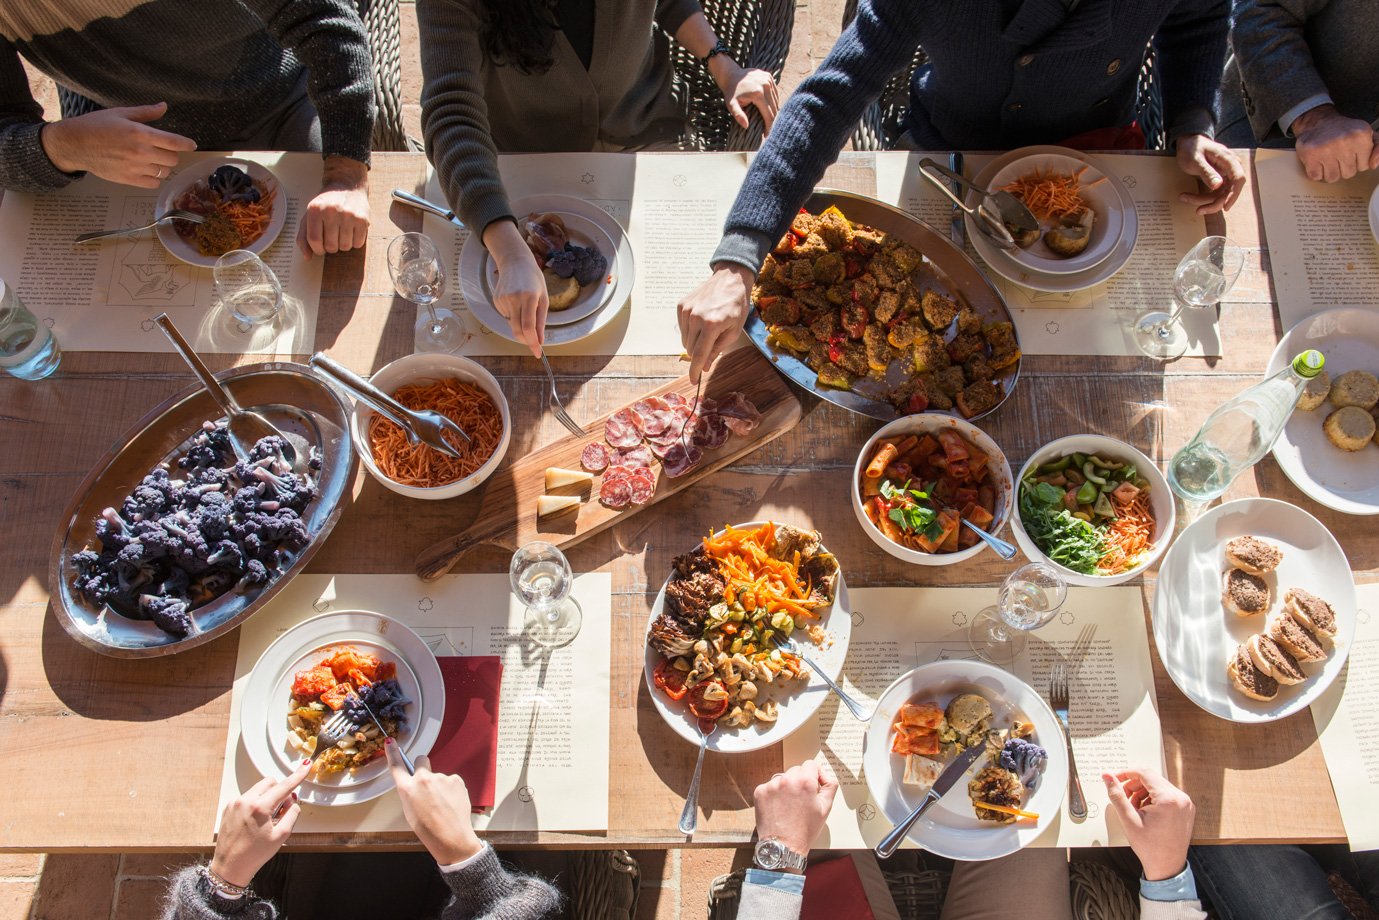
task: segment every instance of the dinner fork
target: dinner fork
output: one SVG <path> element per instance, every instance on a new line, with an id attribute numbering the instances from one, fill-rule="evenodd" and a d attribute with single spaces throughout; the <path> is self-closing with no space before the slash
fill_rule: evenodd
<path id="1" fill-rule="evenodd" d="M 75 238 L 74 243 L 81 243 L 110 236 L 121 235 L 139 232 L 154 227 L 171 220 L 181 220 L 196 224 L 205 223 L 205 216 L 186 210 L 174 209 L 157 218 L 151 223 L 138 227 L 118 228 L 84 233 Z"/>
<path id="2" fill-rule="evenodd" d="M 557 393 L 555 378 L 550 364 L 544 352 L 540 357 L 548 380 L 549 388 L 549 395 L 548 404 L 556 418 L 573 434 L 582 437 L 588 433 L 575 422 L 565 409 Z"/>
<path id="3" fill-rule="evenodd" d="M 328 749 L 337 746 L 339 742 L 354 731 L 355 727 L 353 722 L 345 710 L 341 709 L 335 713 L 321 725 L 316 737 L 316 746 L 311 755 L 313 761 Z"/>
<path id="4" fill-rule="evenodd" d="M 1096 624 L 1086 624 L 1080 632 L 1068 661 L 1073 675 L 1078 673 L 1086 656 L 1090 650 L 1090 646 L 1096 631 Z"/>
<path id="5" fill-rule="evenodd" d="M 1068 764 L 1070 797 L 1069 813 L 1073 819 L 1081 820 L 1087 817 L 1087 805 L 1076 766 L 1068 721 L 1069 707 L 1069 688 L 1067 670 L 1063 664 L 1059 663 L 1053 666 L 1051 674 L 1049 696 L 1051 705 L 1062 727 L 1065 741 Z"/>
<path id="6" fill-rule="evenodd" d="M 771 637 L 772 642 L 780 649 L 796 655 L 814 674 L 818 675 L 832 692 L 837 695 L 853 716 L 859 721 L 868 722 L 874 713 L 874 708 L 869 710 L 852 697 L 833 680 L 796 644 L 776 630 Z"/>

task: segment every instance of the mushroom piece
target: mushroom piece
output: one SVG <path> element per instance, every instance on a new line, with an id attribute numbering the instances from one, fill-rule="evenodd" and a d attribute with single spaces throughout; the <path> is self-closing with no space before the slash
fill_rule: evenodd
<path id="1" fill-rule="evenodd" d="M 1021 230 L 1013 224 L 1005 221 L 1004 226 L 1018 246 L 1023 249 L 1027 249 L 1040 239 L 1040 230 L 1036 228 L 1032 230 Z"/>
<path id="2" fill-rule="evenodd" d="M 739 689 L 738 695 L 740 700 L 753 700 L 757 698 L 758 694 L 758 689 L 752 681 L 743 681 Z"/>
<path id="3" fill-rule="evenodd" d="M 1050 250 L 1065 258 L 1076 256 L 1085 250 L 1090 241 L 1090 235 L 1094 221 L 1094 212 L 1088 208 L 1078 213 L 1064 216 L 1058 225 L 1044 233 L 1044 241 Z"/>
<path id="4" fill-rule="evenodd" d="M 753 714 L 758 721 L 767 722 L 775 722 L 778 717 L 778 712 L 776 700 L 772 700 L 761 706 L 755 707 Z"/>

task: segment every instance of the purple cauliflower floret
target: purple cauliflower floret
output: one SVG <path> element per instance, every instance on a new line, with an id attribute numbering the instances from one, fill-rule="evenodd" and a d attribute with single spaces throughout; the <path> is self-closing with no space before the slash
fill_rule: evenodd
<path id="1" fill-rule="evenodd" d="M 1039 745 L 1026 739 L 1012 738 L 1007 741 L 999 756 L 999 766 L 1016 774 L 1026 787 L 1033 788 L 1043 770 L 1048 758 L 1047 752 Z"/>

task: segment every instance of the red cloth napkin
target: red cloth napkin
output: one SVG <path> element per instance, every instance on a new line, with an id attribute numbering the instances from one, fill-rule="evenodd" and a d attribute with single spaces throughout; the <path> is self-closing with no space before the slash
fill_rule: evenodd
<path id="1" fill-rule="evenodd" d="M 809 864 L 805 872 L 806 882 L 800 920 L 836 920 L 842 916 L 852 920 L 876 920 L 869 905 L 867 895 L 853 859 L 845 856 L 827 861 Z"/>
<path id="2" fill-rule="evenodd" d="M 466 782 L 474 812 L 494 807 L 495 801 L 499 693 L 502 673 L 501 659 L 495 656 L 438 657 L 446 692 L 445 713 L 438 738 L 429 755 L 432 769 L 438 773 L 459 774 Z"/>

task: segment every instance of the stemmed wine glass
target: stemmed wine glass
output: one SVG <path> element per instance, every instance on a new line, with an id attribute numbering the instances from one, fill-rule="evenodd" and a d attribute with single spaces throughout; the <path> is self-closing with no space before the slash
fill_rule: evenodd
<path id="1" fill-rule="evenodd" d="M 392 240 L 388 249 L 388 264 L 395 289 L 400 296 L 425 308 L 427 316 L 419 317 L 416 327 L 420 334 L 420 350 L 426 352 L 455 352 L 464 342 L 463 326 L 453 311 L 434 305 L 444 294 L 446 282 L 444 262 L 438 248 L 430 238 L 419 232 L 408 232 Z"/>
<path id="2" fill-rule="evenodd" d="M 573 574 L 567 558 L 556 546 L 543 542 L 533 542 L 525 545 L 514 554 L 510 567 L 510 581 L 513 592 L 527 605 L 524 631 L 534 643 L 549 648 L 558 648 L 568 644 L 577 636 L 582 624 L 582 615 L 578 604 L 569 596 L 573 586 Z"/>
<path id="3" fill-rule="evenodd" d="M 1208 307 L 1219 303 L 1237 280 L 1244 264 L 1244 251 L 1224 236 L 1209 236 L 1200 241 L 1185 255 L 1176 268 L 1174 278 L 1175 308 L 1171 313 L 1163 310 L 1152 310 L 1140 315 L 1133 330 L 1136 344 L 1148 357 L 1167 360 L 1181 356 L 1187 349 L 1188 337 L 1179 320 L 1184 309 Z"/>
<path id="4" fill-rule="evenodd" d="M 1025 632 L 1041 627 L 1051 620 L 1066 600 L 1067 583 L 1050 564 L 1038 562 L 1024 565 L 1012 572 L 1003 582 L 999 591 L 997 605 L 983 609 L 975 618 L 969 631 L 969 640 L 975 652 L 983 659 L 998 664 L 1008 663 L 1023 650 L 1026 641 Z"/>

